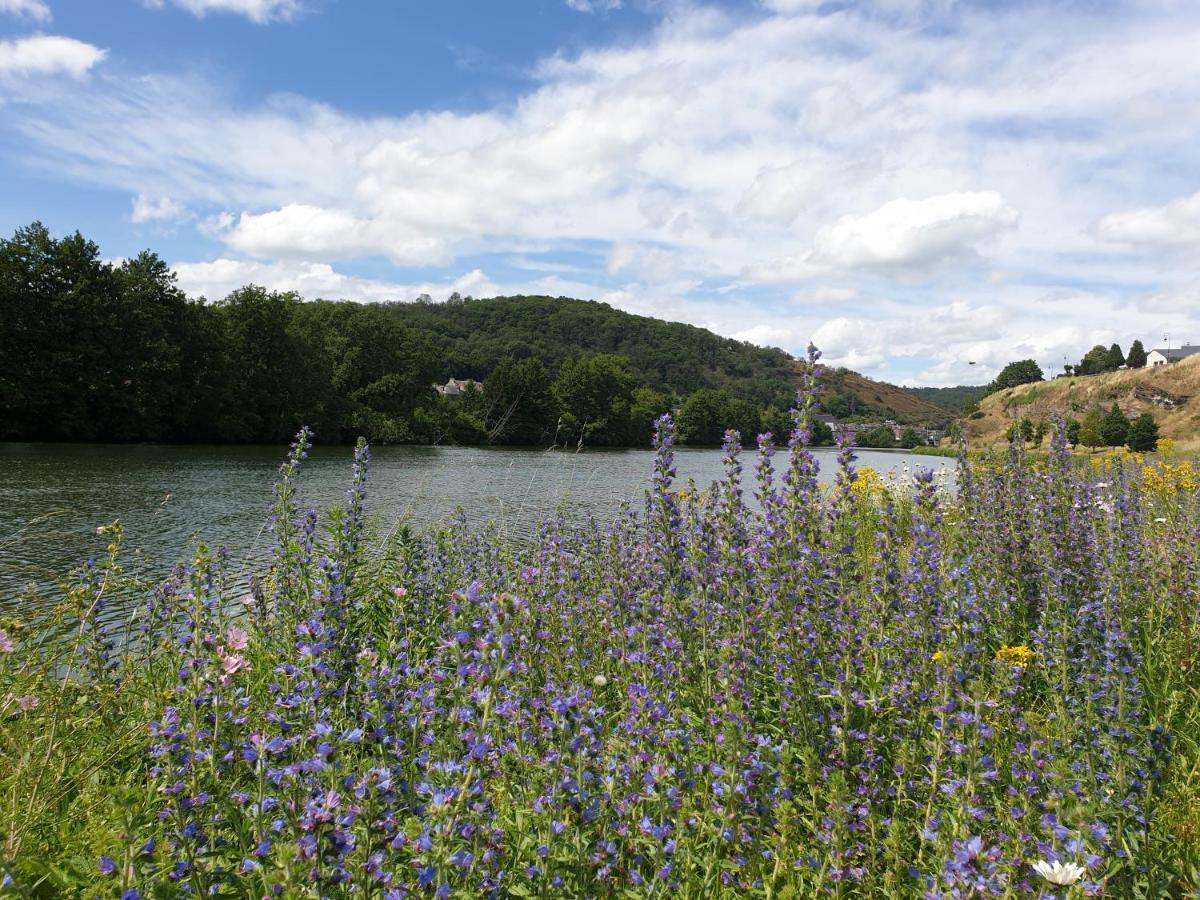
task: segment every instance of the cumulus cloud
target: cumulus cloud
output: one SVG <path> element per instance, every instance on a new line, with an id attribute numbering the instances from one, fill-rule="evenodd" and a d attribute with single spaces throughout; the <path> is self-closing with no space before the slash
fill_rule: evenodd
<path id="1" fill-rule="evenodd" d="M 337 259 L 376 254 L 385 255 L 398 264 L 432 265 L 449 261 L 444 245 L 437 239 L 420 235 L 400 222 L 391 225 L 380 219 L 362 219 L 344 210 L 323 208 L 304 204 L 290 204 L 277 210 L 257 215 L 244 212 L 235 221 L 227 219 L 217 225 L 216 230 L 228 245 L 243 252 L 260 256 L 305 259 Z"/>
<path id="2" fill-rule="evenodd" d="M 229 13 L 242 15 L 254 22 L 261 24 L 273 21 L 287 21 L 295 17 L 303 8 L 300 0 L 169 0 L 176 6 L 198 17 L 203 17 L 210 13 Z M 146 5 L 152 8 L 162 8 L 167 0 L 146 0 Z"/>
<path id="3" fill-rule="evenodd" d="M 0 0 L 0 14 L 8 14 L 26 18 L 42 23 L 49 22 L 51 18 L 51 11 L 45 0 Z"/>
<path id="4" fill-rule="evenodd" d="M 50 75 L 63 73 L 79 78 L 106 57 L 107 51 L 76 39 L 59 36 L 38 35 L 7 41 L 0 41 L 0 76 Z"/>
<path id="5" fill-rule="evenodd" d="M 808 261 L 817 266 L 840 268 L 927 268 L 972 255 L 980 241 L 1017 224 L 1018 215 L 996 191 L 941 194 L 921 200 L 896 199 L 865 215 L 847 215 L 818 231 Z"/>
<path id="6" fill-rule="evenodd" d="M 152 197 L 140 192 L 134 199 L 131 214 L 131 221 L 137 224 L 153 221 L 177 221 L 187 216 L 187 209 L 177 201 L 167 196 Z"/>
<path id="7" fill-rule="evenodd" d="M 1163 247 L 1179 247 L 1200 245 L 1200 192 L 1180 198 L 1161 206 L 1141 208 L 1112 213 L 1103 217 L 1096 226 L 1097 235 L 1108 241 Z"/>

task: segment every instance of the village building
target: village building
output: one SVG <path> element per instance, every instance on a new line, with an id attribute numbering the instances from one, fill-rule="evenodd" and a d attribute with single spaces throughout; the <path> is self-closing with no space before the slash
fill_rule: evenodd
<path id="1" fill-rule="evenodd" d="M 435 385 L 434 388 L 441 395 L 447 397 L 457 397 L 470 388 L 478 390 L 482 390 L 482 384 L 472 379 L 460 379 L 450 378 L 445 385 Z"/>
<path id="2" fill-rule="evenodd" d="M 1157 348 L 1148 352 L 1146 359 L 1146 367 L 1155 367 L 1178 361 L 1200 353 L 1200 345 L 1192 345 L 1186 344 L 1180 347 L 1172 349 L 1164 348 Z"/>

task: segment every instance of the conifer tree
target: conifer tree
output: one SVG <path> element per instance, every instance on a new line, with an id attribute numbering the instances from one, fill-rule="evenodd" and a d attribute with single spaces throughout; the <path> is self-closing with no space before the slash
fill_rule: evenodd
<path id="1" fill-rule="evenodd" d="M 1118 404 L 1114 403 L 1110 411 L 1103 418 L 1101 426 L 1101 435 L 1103 444 L 1110 447 L 1116 447 L 1123 446 L 1127 440 L 1130 424 L 1128 419 L 1121 411 Z"/>
<path id="2" fill-rule="evenodd" d="M 1128 431 L 1127 442 L 1129 449 L 1138 452 L 1154 452 L 1157 448 L 1159 427 L 1151 414 L 1144 413 L 1131 423 Z"/>
<path id="3" fill-rule="evenodd" d="M 1132 369 L 1138 369 L 1142 368 L 1146 365 L 1147 355 L 1145 350 L 1140 340 L 1134 340 L 1130 346 L 1126 359 L 1127 366 Z"/>

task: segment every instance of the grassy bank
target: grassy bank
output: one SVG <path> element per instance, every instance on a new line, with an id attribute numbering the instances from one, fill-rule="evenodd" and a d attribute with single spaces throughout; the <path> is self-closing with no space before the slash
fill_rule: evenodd
<path id="1" fill-rule="evenodd" d="M 743 456 L 729 443 L 726 480 L 707 493 L 674 492 L 671 423 L 663 419 L 647 504 L 609 527 L 570 532 L 550 521 L 532 547 L 450 525 L 436 533 L 372 535 L 367 514 L 369 452 L 356 451 L 345 505 L 321 517 L 294 502 L 307 446 L 303 435 L 281 470 L 274 519 L 275 563 L 248 583 L 229 576 L 221 553 L 205 550 L 159 586 L 131 584 L 120 569 L 120 526 L 102 529 L 108 550 L 69 584 L 55 642 L 48 623 L 3 622 L 0 639 L 0 861 L 6 892 L 22 896 L 452 897 L 667 896 L 1181 896 L 1200 887 L 1200 678 L 1194 669 L 1200 577 L 1200 502 L 1177 473 L 1115 465 L 1103 486 L 1069 462 L 1062 446 L 1034 464 L 1019 454 L 963 470 L 952 502 L 922 473 L 900 490 L 856 474 L 847 449 L 834 490 L 819 490 L 805 447 L 761 448 L 752 478 L 762 509 L 747 509 L 737 491 Z M 102 606 L 136 600 L 123 626 L 103 625 Z M 1059 887 L 1033 868 L 1056 862 L 1076 883 Z"/>

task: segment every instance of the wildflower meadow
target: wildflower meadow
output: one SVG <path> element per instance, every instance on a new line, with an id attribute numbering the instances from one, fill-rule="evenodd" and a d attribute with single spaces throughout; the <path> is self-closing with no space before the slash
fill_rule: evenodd
<path id="1" fill-rule="evenodd" d="M 786 442 L 760 435 L 753 453 L 727 433 L 724 480 L 705 490 L 674 483 L 672 420 L 657 421 L 654 466 L 644 504 L 582 529 L 552 517 L 533 541 L 513 541 L 454 522 L 426 533 L 372 527 L 368 447 L 355 449 L 344 505 L 320 515 L 297 502 L 310 435 L 302 430 L 281 468 L 273 513 L 274 561 L 249 579 L 235 573 L 224 552 L 204 547 L 161 584 L 140 584 L 121 570 L 121 525 L 102 527 L 107 552 L 75 573 L 54 616 L 0 624 L 0 896 L 199 897 L 1179 897 L 1200 889 L 1200 605 L 1200 495 L 1178 464 L 1075 465 L 1060 427 L 1048 453 L 961 459 L 954 491 L 918 470 L 906 485 L 858 475 L 852 446 L 843 439 L 834 487 L 819 487 L 807 429 L 820 371 L 813 351 Z M 109 614 L 132 597 L 132 614 Z"/>

